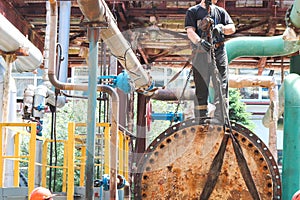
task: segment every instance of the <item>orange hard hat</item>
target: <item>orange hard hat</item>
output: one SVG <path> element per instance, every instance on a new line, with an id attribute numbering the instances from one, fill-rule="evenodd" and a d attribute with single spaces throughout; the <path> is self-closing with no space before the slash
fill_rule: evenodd
<path id="1" fill-rule="evenodd" d="M 300 190 L 296 191 L 298 192 L 295 192 L 292 198 L 292 200 L 300 200 Z"/>
<path id="2" fill-rule="evenodd" d="M 43 200 L 48 199 L 54 196 L 56 196 L 52 194 L 49 189 L 42 187 L 38 187 L 36 188 L 31 192 L 30 196 L 30 200 Z"/>

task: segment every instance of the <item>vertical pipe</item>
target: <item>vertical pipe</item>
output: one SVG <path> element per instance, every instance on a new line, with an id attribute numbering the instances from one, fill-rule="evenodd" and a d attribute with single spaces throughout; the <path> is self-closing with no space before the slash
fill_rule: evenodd
<path id="1" fill-rule="evenodd" d="M 112 97 L 112 102 L 111 123 L 112 121 L 111 128 L 110 147 L 110 196 L 110 200 L 116 200 L 117 198 L 117 160 L 118 138 L 119 110 L 118 111 L 119 103 L 119 98 L 116 92 L 114 90 L 115 94 L 114 92 L 115 95 L 111 95 Z"/>
<path id="2" fill-rule="evenodd" d="M 96 90 L 108 93 L 112 97 L 111 122 L 111 128 L 110 151 L 111 156 L 110 159 L 111 163 L 110 164 L 110 198 L 115 200 L 117 193 L 117 187 L 116 183 L 117 177 L 116 173 L 117 153 L 117 141 L 118 135 L 117 135 L 119 119 L 118 117 L 119 113 L 118 109 L 119 103 L 119 98 L 115 90 L 108 86 L 102 85 L 96 85 Z M 93 95 L 95 98 L 95 94 L 91 94 L 97 92 L 92 90 L 91 91 L 92 85 L 88 85 L 70 84 L 58 81 L 55 75 L 55 68 L 56 54 L 55 56 L 56 48 L 56 42 L 57 33 L 56 35 L 57 27 L 57 2 L 54 0 L 50 0 L 51 9 L 50 28 L 51 26 L 50 36 L 51 40 L 50 43 L 49 64 L 48 76 L 50 81 L 56 88 L 64 90 L 90 90 L 89 99 L 92 99 L 95 103 L 97 98 L 93 99 Z M 95 70 L 90 72 L 90 68 L 89 73 L 94 80 L 89 80 L 95 82 L 96 82 L 97 76 Z M 91 54 L 89 60 L 89 64 L 93 63 L 96 60 L 98 64 L 98 58 L 96 53 L 96 59 L 93 60 L 93 56 Z M 86 193 L 92 189 L 93 189 L 93 185 L 90 183 L 94 181 L 88 179 L 90 188 L 86 189 Z M 94 112 L 93 107 L 89 104 L 88 112 L 90 114 Z M 96 128 L 96 122 L 94 125 L 88 128 L 88 135 L 91 130 Z M 87 140 L 89 139 L 89 143 L 86 144 L 94 143 L 88 136 Z M 87 155 L 91 153 L 87 150 Z M 91 135 L 92 139 L 95 136 Z M 86 167 L 87 170 L 90 166 Z M 94 42 L 90 42 L 90 45 Z M 94 51 L 92 48 L 90 51 Z M 93 112 L 89 112 L 91 109 Z M 88 115 L 88 121 L 90 118 Z M 92 147 L 91 150 L 95 150 Z M 88 176 L 86 179 L 90 178 Z M 89 199 L 88 197 L 85 198 Z"/>
<path id="3" fill-rule="evenodd" d="M 98 41 L 100 32 L 99 28 L 92 27 L 88 27 L 89 51 L 89 70 L 88 74 L 89 78 L 88 87 L 89 94 L 88 95 L 88 105 L 87 128 L 87 149 L 86 153 L 87 157 L 86 164 L 86 189 L 85 193 L 86 195 L 86 199 L 93 200 L 94 198 L 93 192 L 94 172 L 95 143 L 96 121 L 96 107 L 97 99 L 96 101 L 97 87 L 97 78 L 98 56 Z"/>
<path id="4" fill-rule="evenodd" d="M 9 55 L 2 55 L 4 58 L 7 65 L 7 68 L 5 72 L 4 81 L 3 95 L 2 110 L 2 122 L 6 122 L 8 121 L 9 105 L 10 100 L 9 97 L 10 87 L 11 73 L 12 67 L 12 63 L 15 59 L 15 55 L 11 54 L 12 55 L 8 54 Z M 4 145 L 6 145 L 5 142 L 7 141 L 4 141 Z"/>
<path id="5" fill-rule="evenodd" d="M 139 161 L 140 157 L 144 152 L 146 148 L 146 117 L 145 119 L 146 113 L 146 106 L 150 98 L 144 95 L 140 94 L 138 94 L 138 102 L 137 121 L 137 134 L 135 152 L 135 163 L 137 163 Z"/>
<path id="6" fill-rule="evenodd" d="M 285 105 L 284 110 L 284 128 L 283 151 L 283 157 L 282 180 L 282 199 L 286 200 L 291 199 L 293 195 L 300 187 L 300 147 L 299 143 L 300 139 L 300 128 L 299 124 L 300 118 L 300 92 L 299 87 L 300 83 L 300 79 L 299 75 L 295 74 L 290 74 L 289 77 L 284 80 Z"/>
<path id="7" fill-rule="evenodd" d="M 269 89 L 270 103 L 270 108 L 269 131 L 269 148 L 272 153 L 275 160 L 277 161 L 277 130 L 278 112 L 278 89 L 276 84 L 275 77 L 273 83 L 268 89 Z"/>
<path id="8" fill-rule="evenodd" d="M 44 39 L 44 66 L 43 73 L 42 77 L 44 81 L 48 81 L 49 80 L 48 77 L 49 58 L 49 54 L 50 36 L 50 16 L 51 18 L 50 2 L 48 1 L 46 1 L 46 27 Z"/>
<path id="9" fill-rule="evenodd" d="M 13 118 L 10 116 L 15 115 L 15 107 L 11 107 L 16 105 L 16 96 L 17 95 L 13 96 L 12 90 L 13 91 L 14 89 L 16 95 L 15 81 L 11 78 L 12 64 L 16 59 L 16 55 L 14 54 L 5 54 L 7 55 L 2 55 L 6 63 L 7 67 L 4 78 L 3 98 L 2 103 L 2 122 L 7 122 L 16 120 Z M 4 137 L 3 142 L 3 151 L 4 155 L 13 155 L 14 151 L 13 147 L 14 143 L 14 138 L 10 136 L 14 135 L 13 134 L 11 130 L 7 130 L 5 129 L 2 136 L 0 137 Z M 4 187 L 11 187 L 13 184 L 13 161 L 11 160 L 5 159 L 7 160 L 4 160 Z"/>
<path id="10" fill-rule="evenodd" d="M 71 5 L 71 1 L 60 1 L 60 15 L 58 16 L 62 16 L 59 19 L 59 42 L 62 48 L 62 53 L 63 59 L 60 66 L 59 73 L 59 80 L 63 82 L 67 82 L 68 68 L 68 54 L 69 42 L 70 22 Z"/>

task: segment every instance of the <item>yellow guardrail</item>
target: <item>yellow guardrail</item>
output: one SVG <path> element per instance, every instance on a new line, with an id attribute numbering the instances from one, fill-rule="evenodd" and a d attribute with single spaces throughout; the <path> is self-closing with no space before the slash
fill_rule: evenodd
<path id="1" fill-rule="evenodd" d="M 0 123 L 0 180 L 0 188 L 4 187 L 3 186 L 3 172 L 5 168 L 5 160 L 8 159 L 14 160 L 14 187 L 19 187 L 19 172 L 20 172 L 19 168 L 20 162 L 28 162 L 28 197 L 30 196 L 30 192 L 34 189 L 34 180 L 36 149 L 36 122 L 31 123 Z M 16 132 L 14 135 L 14 155 L 5 155 L 6 149 L 6 137 L 8 129 Z M 25 155 L 20 155 L 20 139 L 21 135 L 29 137 L 29 151 L 28 149 L 29 154 L 24 156 Z M 30 134 L 28 131 L 19 129 L 20 128 L 25 128 L 30 127 Z"/>
<path id="2" fill-rule="evenodd" d="M 69 132 L 68 134 L 69 140 L 67 141 L 75 141 L 69 144 L 68 149 L 73 149 L 73 151 L 68 151 L 68 163 L 72 163 L 68 166 L 68 170 L 70 170 L 73 164 L 73 172 L 68 171 L 68 186 L 67 199 L 70 200 L 73 198 L 74 192 L 71 188 L 74 188 L 74 176 L 71 175 L 75 175 L 75 170 L 79 170 L 79 186 L 84 186 L 85 169 L 86 155 L 86 145 L 85 141 L 86 139 L 86 135 L 78 134 L 81 132 L 76 129 L 79 127 L 86 127 L 86 123 L 79 123 L 69 122 L 68 128 Z M 104 155 L 95 154 L 95 160 L 101 160 L 100 164 L 95 163 L 94 166 L 96 167 L 100 167 L 104 174 L 109 174 L 110 158 L 109 160 L 110 144 L 109 146 L 110 138 L 110 123 L 96 123 L 96 128 L 104 128 L 100 133 L 102 134 L 96 134 L 96 140 L 103 140 L 103 146 L 96 144 L 97 148 L 102 148 Z M 130 137 L 121 131 L 118 131 L 118 174 L 123 175 L 127 181 L 129 177 L 129 149 Z M 74 155 L 76 150 L 76 156 Z"/>
<path id="3" fill-rule="evenodd" d="M 79 186 L 84 186 L 86 154 L 86 134 L 79 134 L 78 127 L 86 127 L 86 123 L 80 123 L 68 122 L 68 140 L 55 140 L 47 139 L 42 137 L 36 136 L 36 123 L 32 122 L 33 123 L 0 123 L 0 133 L 4 136 L 8 128 L 15 131 L 14 138 L 14 155 L 5 155 L 5 137 L 0 137 L 0 188 L 3 187 L 3 182 L 4 160 L 9 159 L 14 160 L 14 187 L 19 187 L 19 170 L 20 162 L 28 162 L 28 197 L 34 188 L 34 180 L 35 166 L 38 165 L 42 167 L 41 184 L 43 187 L 47 187 L 47 170 L 50 168 L 62 169 L 62 192 L 67 192 L 67 200 L 73 200 L 75 183 L 74 184 L 75 170 L 79 170 Z M 104 174 L 109 174 L 110 158 L 109 160 L 110 144 L 109 146 L 110 138 L 110 123 L 97 123 L 96 126 L 101 129 L 97 135 L 96 139 L 102 141 L 102 145 L 96 147 L 101 149 L 100 154 L 95 154 L 95 160 L 99 160 L 99 164 L 95 162 L 95 167 L 99 167 L 103 175 Z M 129 149 L 130 137 L 121 131 L 118 131 L 118 174 L 123 175 L 127 181 L 129 177 Z M 47 164 L 49 154 L 48 149 L 49 144 L 55 142 L 62 143 L 63 146 L 64 158 L 62 166 L 51 166 Z M 20 136 L 29 136 L 28 155 L 21 155 L 20 150 Z M 36 163 L 36 139 L 39 139 L 43 141 L 42 150 L 42 158 L 41 163 Z M 20 130 L 20 127 L 24 129 L 29 127 L 30 133 L 26 130 Z"/>

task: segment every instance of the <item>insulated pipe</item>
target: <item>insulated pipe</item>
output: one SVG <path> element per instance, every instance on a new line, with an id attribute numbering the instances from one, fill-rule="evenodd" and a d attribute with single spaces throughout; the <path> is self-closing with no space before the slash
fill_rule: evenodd
<path id="1" fill-rule="evenodd" d="M 101 30 L 100 36 L 107 45 L 111 51 L 113 55 L 117 57 L 124 68 L 128 73 L 131 79 L 135 84 L 135 88 L 140 91 L 147 91 L 152 85 L 152 81 L 150 75 L 143 67 L 136 56 L 131 47 L 129 43 L 124 37 L 120 31 L 115 20 L 113 15 L 104 0 L 78 0 L 79 7 L 86 18 L 92 23 L 107 23 L 107 28 Z"/>
<path id="2" fill-rule="evenodd" d="M 38 68 L 41 64 L 43 60 L 43 58 L 42 54 L 39 49 L 34 46 L 19 30 L 15 27 L 1 14 L 0 15 L 0 49 L 5 52 L 12 52 L 17 50 L 20 48 L 28 49 L 29 56 L 18 56 L 18 59 L 14 62 L 14 66 L 17 71 L 20 72 L 28 72 L 33 71 Z"/>
<path id="3" fill-rule="evenodd" d="M 16 114 L 15 110 L 16 106 L 16 85 L 14 80 L 10 78 L 9 88 L 8 99 L 10 99 L 8 111 L 14 111 L 7 114 L 7 120 L 5 120 L 9 122 L 13 121 L 16 121 Z M 4 137 L 3 138 L 3 140 L 7 140 L 7 145 L 3 146 L 4 151 L 3 154 L 11 156 L 14 154 L 14 149 L 12 144 L 14 144 L 14 131 L 10 130 L 4 130 L 3 135 L 0 136 L 0 137 Z M 7 160 L 6 158 L 4 165 L 4 185 L 5 187 L 9 187 L 13 186 L 13 173 L 14 169 L 12 160 Z M 4 84 L 5 74 L 5 63 L 3 63 L 3 66 L 0 62 L 0 110 L 2 114 L 3 103 L 4 97 L 3 99 L 4 88 L 5 82 Z M 0 115 L 0 120 L 2 123 L 2 115 Z M 5 97 L 6 100 L 7 98 L 8 97 Z M 8 139 L 4 139 L 5 137 Z"/>
<path id="4" fill-rule="evenodd" d="M 68 52 L 69 44 L 70 22 L 71 6 L 71 1 L 60 1 L 60 16 L 64 16 L 59 18 L 59 43 L 61 46 L 62 53 L 63 59 L 61 62 L 60 68 L 59 71 L 59 80 L 63 82 L 67 82 L 68 68 L 68 56 L 69 50 Z"/>
<path id="5" fill-rule="evenodd" d="M 300 82 L 300 76 L 296 74 L 290 74 L 289 77 L 284 80 L 284 87 L 286 88 L 284 94 L 285 99 L 284 116 L 284 129 L 283 152 L 283 157 L 282 180 L 282 186 L 283 184 L 282 193 L 282 199 L 292 199 L 293 194 L 300 188 L 300 171 L 299 173 L 300 165 L 300 147 L 299 143 L 300 137 L 300 128 L 299 124 L 300 118 L 300 92 L 299 88 Z"/>
<path id="6" fill-rule="evenodd" d="M 57 26 L 57 4 L 56 0 L 50 0 L 51 13 L 50 22 L 50 39 L 49 65 L 48 76 L 51 83 L 57 88 L 63 90 L 73 90 L 86 91 L 90 88 L 85 84 L 79 85 L 67 83 L 63 83 L 57 80 L 55 73 L 56 53 Z M 97 85 L 97 91 L 102 92 L 108 93 L 111 97 L 112 102 L 111 125 L 111 133 L 110 142 L 111 154 L 117 151 L 117 143 L 118 125 L 119 121 L 118 117 L 119 115 L 118 111 L 119 103 L 119 98 L 116 91 L 111 87 L 104 85 Z M 112 160 L 111 158 L 110 163 L 110 180 L 112 185 L 116 184 L 117 179 L 114 179 L 117 168 L 117 160 Z M 111 193 L 116 194 L 116 190 L 115 192 L 113 187 Z M 87 188 L 92 190 L 93 188 Z"/>

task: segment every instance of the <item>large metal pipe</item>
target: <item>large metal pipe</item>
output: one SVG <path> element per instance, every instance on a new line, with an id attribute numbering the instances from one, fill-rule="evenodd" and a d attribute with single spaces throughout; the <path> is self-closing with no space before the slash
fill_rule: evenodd
<path id="1" fill-rule="evenodd" d="M 234 75 L 230 75 L 229 78 L 229 87 L 233 88 L 254 87 L 262 87 L 271 88 L 275 86 L 276 82 L 273 77 L 267 76 L 254 76 Z M 180 98 L 181 94 L 184 100 L 192 100 L 194 99 L 195 91 L 194 89 L 186 89 L 182 95 L 182 89 L 178 88 L 170 88 L 168 89 L 159 89 L 156 91 L 154 93 L 151 97 L 153 99 L 165 101 L 176 101 Z"/>
<path id="2" fill-rule="evenodd" d="M 278 36 L 270 37 L 239 37 L 231 39 L 224 44 L 228 53 L 228 61 L 229 63 L 236 58 L 241 57 L 258 57 L 279 56 L 288 55 L 296 52 L 299 50 L 300 46 L 297 41 L 285 41 L 282 35 Z"/>
<path id="3" fill-rule="evenodd" d="M 300 82 L 300 76 L 296 74 L 292 74 L 284 80 L 284 87 L 286 88 L 284 94 L 285 99 L 284 116 L 284 128 L 283 151 L 283 157 L 282 180 L 283 187 L 282 190 L 282 199 L 292 199 L 293 194 L 300 188 L 300 147 L 299 143 L 300 135 L 300 128 L 299 124 L 300 118 L 300 92 L 299 88 Z"/>
<path id="4" fill-rule="evenodd" d="M 94 197 L 93 191 L 94 179 L 93 181 L 94 176 L 94 172 L 95 150 L 95 143 L 96 121 L 96 117 L 97 97 L 96 98 L 97 90 L 96 92 L 97 84 L 97 79 L 98 57 L 98 48 L 99 32 L 100 32 L 99 28 L 94 28 L 88 27 L 89 53 L 89 68 L 88 75 L 89 79 L 88 86 L 88 106 L 87 127 L 87 138 L 86 142 L 87 146 L 86 157 L 87 155 L 86 164 L 85 181 L 86 185 L 85 198 L 88 199 L 93 199 Z"/>
<path id="5" fill-rule="evenodd" d="M 117 143 L 118 125 L 119 121 L 118 117 L 119 115 L 118 111 L 119 103 L 119 98 L 117 93 L 112 87 L 104 85 L 97 85 L 96 87 L 98 92 L 104 92 L 109 94 L 111 98 L 112 104 L 111 109 L 112 107 L 111 120 L 111 129 L 110 148 L 110 152 L 112 156 L 110 160 L 110 185 L 111 185 L 110 189 L 111 199 L 115 199 L 117 192 L 116 187 L 117 181 L 116 177 L 117 169 L 117 162 L 115 154 L 117 155 Z M 63 90 L 72 90 L 87 91 L 89 88 L 89 86 L 85 84 L 80 85 L 67 83 L 63 83 L 57 80 L 55 73 L 56 53 L 57 28 L 57 4 L 56 0 L 50 0 L 51 13 L 50 22 L 50 41 L 49 50 L 50 48 L 49 57 L 49 65 L 48 76 L 51 83 L 57 88 Z M 93 194 L 93 187 L 91 188 L 86 188 Z"/>
<path id="6" fill-rule="evenodd" d="M 113 15 L 104 0 L 78 0 L 79 7 L 86 18 L 92 23 L 107 23 L 107 28 L 101 30 L 100 36 L 107 45 L 111 51 L 119 60 L 119 61 L 125 69 L 135 84 L 134 86 L 137 90 L 146 91 L 152 86 L 152 81 L 150 75 L 143 67 L 136 56 L 129 43 L 124 37 L 120 31 L 114 18 Z"/>
<path id="7" fill-rule="evenodd" d="M 68 52 L 69 46 L 69 40 L 70 26 L 71 6 L 71 1 L 60 1 L 60 16 L 64 16 L 59 18 L 59 43 L 61 46 L 62 53 L 63 59 L 61 62 L 60 68 L 59 71 L 59 80 L 63 82 L 67 82 L 68 68 L 68 56 L 69 50 Z"/>
<path id="8" fill-rule="evenodd" d="M 292 28 L 288 28 L 283 35 L 271 37 L 240 37 L 232 39 L 226 42 L 225 46 L 228 53 L 228 62 L 230 63 L 233 59 L 244 56 L 253 56 L 260 57 L 275 56 L 279 56 L 288 55 L 296 52 L 300 49 L 299 38 Z M 289 15 L 286 20 L 290 21 L 290 26 L 293 26 L 299 29 L 300 27 L 300 19 L 299 15 L 300 9 L 300 0 L 295 0 Z"/>
<path id="9" fill-rule="evenodd" d="M 38 68 L 41 64 L 43 60 L 43 58 L 42 54 L 39 49 L 32 44 L 19 30 L 15 27 L 1 14 L 0 15 L 0 49 L 5 52 L 12 52 L 17 50 L 20 48 L 28 49 L 28 56 L 18 56 L 18 59 L 14 62 L 14 66 L 17 71 L 20 72 L 28 72 L 33 71 Z"/>

